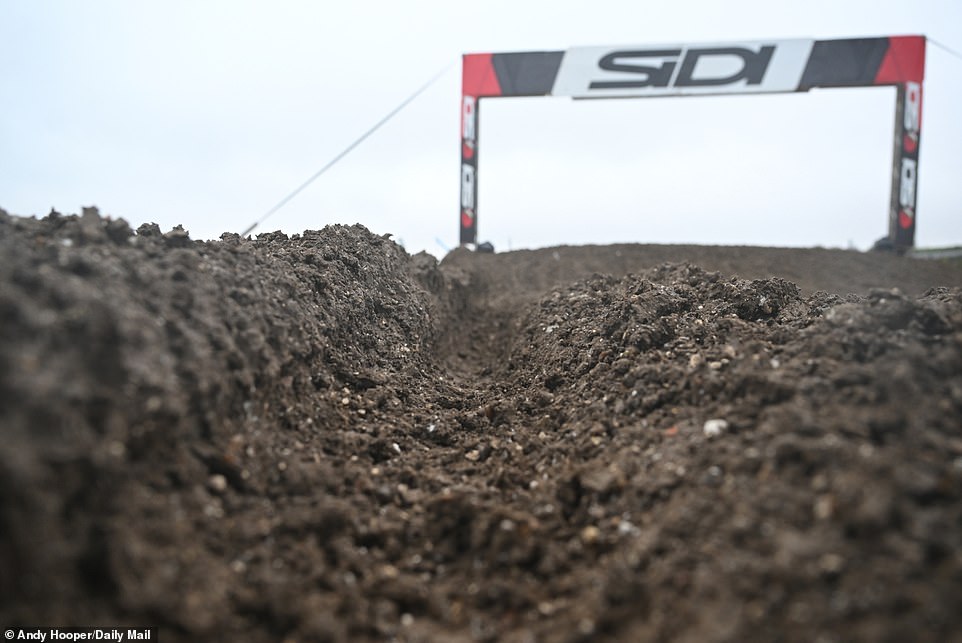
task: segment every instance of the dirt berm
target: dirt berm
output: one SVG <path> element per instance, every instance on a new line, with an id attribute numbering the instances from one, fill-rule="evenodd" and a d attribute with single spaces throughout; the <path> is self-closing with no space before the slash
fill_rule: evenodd
<path id="1" fill-rule="evenodd" d="M 567 247 L 489 255 L 455 251 L 438 264 L 356 226 L 195 243 L 183 231 L 129 226 L 89 212 L 29 220 L 0 213 L 0 626 L 81 625 L 157 627 L 160 641 L 948 641 L 962 635 L 962 264 L 838 250 L 654 246 Z"/>

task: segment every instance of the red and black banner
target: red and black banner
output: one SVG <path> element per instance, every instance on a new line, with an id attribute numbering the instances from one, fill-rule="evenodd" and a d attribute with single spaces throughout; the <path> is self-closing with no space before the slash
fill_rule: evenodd
<path id="1" fill-rule="evenodd" d="M 897 86 L 897 99 L 892 194 L 889 221 L 889 241 L 901 251 L 914 245 L 917 173 L 925 51 L 925 36 L 886 37 L 830 40 L 796 39 L 713 44 L 572 48 L 565 51 L 469 54 L 463 56 L 460 241 L 464 245 L 477 243 L 478 139 L 480 98 L 547 95 L 583 98 L 646 97 L 746 93 L 801 92 L 817 87 Z"/>

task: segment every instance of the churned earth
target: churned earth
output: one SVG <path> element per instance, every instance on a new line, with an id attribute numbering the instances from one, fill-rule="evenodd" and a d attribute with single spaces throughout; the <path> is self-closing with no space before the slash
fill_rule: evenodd
<path id="1" fill-rule="evenodd" d="M 962 263 L 836 250 L 633 245 L 566 247 L 488 255 L 456 250 L 439 263 L 356 226 L 198 243 L 183 230 L 129 225 L 88 210 L 82 216 L 0 217 L 0 625 L 154 625 L 162 641 L 893 641 L 962 639 Z"/>

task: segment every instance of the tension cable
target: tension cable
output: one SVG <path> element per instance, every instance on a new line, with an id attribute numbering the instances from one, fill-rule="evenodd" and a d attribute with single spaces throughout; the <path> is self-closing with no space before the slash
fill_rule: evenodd
<path id="1" fill-rule="evenodd" d="M 376 131 L 390 120 L 405 107 L 436 82 L 449 70 L 452 65 L 447 65 L 368 130 L 303 183 L 250 225 L 240 236 L 245 237 L 268 218 L 289 202 L 318 178 L 337 163 Z"/>
<path id="2" fill-rule="evenodd" d="M 962 54 L 935 40 L 931 38 L 927 38 L 928 42 L 929 42 L 953 56 L 962 61 Z"/>

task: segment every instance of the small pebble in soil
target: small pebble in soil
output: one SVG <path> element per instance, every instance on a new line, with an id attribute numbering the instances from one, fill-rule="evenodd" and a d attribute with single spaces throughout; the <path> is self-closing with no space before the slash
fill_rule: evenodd
<path id="1" fill-rule="evenodd" d="M 584 544 L 589 545 L 596 543 L 600 539 L 601 533 L 598 527 L 590 525 L 582 529 L 580 535 L 581 539 Z"/>
<path id="2" fill-rule="evenodd" d="M 629 521 L 623 519 L 618 525 L 618 533 L 623 536 L 630 535 L 635 535 L 639 533 L 639 531 L 637 527 Z"/>
<path id="3" fill-rule="evenodd" d="M 113 441 L 109 443 L 107 449 L 108 453 L 113 457 L 118 458 L 123 458 L 126 453 L 126 449 L 125 445 L 121 442 L 117 441 Z"/>
<path id="4" fill-rule="evenodd" d="M 817 497 L 813 505 L 813 515 L 819 520 L 827 520 L 831 518 L 835 510 L 835 504 L 834 497 L 830 494 L 822 494 Z"/>
<path id="5" fill-rule="evenodd" d="M 845 559 L 840 555 L 833 553 L 826 553 L 819 560 L 819 567 L 822 572 L 829 575 L 835 575 L 841 572 L 845 566 Z"/>
<path id="6" fill-rule="evenodd" d="M 704 435 L 710 438 L 719 436 L 727 431 L 729 426 L 728 422 L 726 420 L 717 418 L 707 420 L 704 424 L 703 429 Z"/>
<path id="7" fill-rule="evenodd" d="M 538 604 L 538 612 L 544 616 L 549 616 L 555 612 L 555 608 L 554 604 L 548 601 L 543 601 Z"/>
<path id="8" fill-rule="evenodd" d="M 225 491 L 227 487 L 227 481 L 225 476 L 220 474 L 214 474 L 209 477 L 208 482 L 208 486 L 210 490 L 217 493 L 221 493 Z"/>

